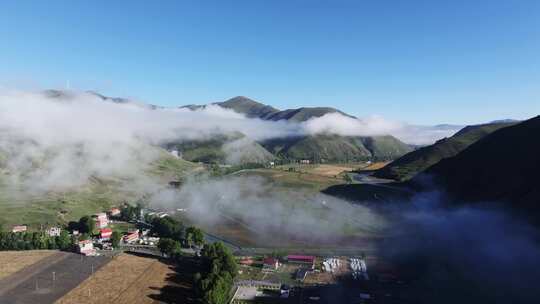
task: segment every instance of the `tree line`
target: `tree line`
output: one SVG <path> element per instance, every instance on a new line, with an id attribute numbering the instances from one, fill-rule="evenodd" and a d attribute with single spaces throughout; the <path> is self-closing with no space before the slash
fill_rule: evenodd
<path id="1" fill-rule="evenodd" d="M 197 294 L 205 303 L 212 304 L 225 304 L 230 300 L 234 277 L 236 276 L 238 270 L 234 257 L 229 249 L 222 242 L 218 242 L 211 244 L 205 244 L 201 252 L 202 271 L 195 274 L 194 279 L 194 287 Z"/>
<path id="2" fill-rule="evenodd" d="M 182 222 L 170 217 L 154 217 L 151 221 L 152 228 L 151 229 L 151 233 L 160 237 L 160 241 L 157 245 L 161 252 L 166 255 L 173 258 L 181 256 L 181 248 L 184 247 L 203 246 L 204 242 L 204 234 L 202 230 L 196 227 L 192 226 L 185 228 Z"/>
<path id="3" fill-rule="evenodd" d="M 24 250 L 47 249 L 71 250 L 73 247 L 74 241 L 67 231 L 61 231 L 60 236 L 50 236 L 44 232 L 0 232 L 0 250 Z"/>

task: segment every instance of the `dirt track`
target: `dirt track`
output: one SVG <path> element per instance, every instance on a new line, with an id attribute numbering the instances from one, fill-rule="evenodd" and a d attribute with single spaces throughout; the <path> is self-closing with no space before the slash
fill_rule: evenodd
<path id="1" fill-rule="evenodd" d="M 94 272 L 110 261 L 111 257 L 84 257 L 78 254 L 63 252 L 59 252 L 50 255 L 27 267 L 0 280 L 0 303 L 21 304 L 40 304 L 53 303 L 59 298 L 78 285 Z"/>

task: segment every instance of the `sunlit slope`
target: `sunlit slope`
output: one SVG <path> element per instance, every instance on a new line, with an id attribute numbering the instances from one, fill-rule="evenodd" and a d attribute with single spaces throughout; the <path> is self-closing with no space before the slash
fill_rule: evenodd
<path id="1" fill-rule="evenodd" d="M 371 159 L 383 160 L 396 158 L 412 150 L 408 145 L 391 136 L 352 137 L 348 137 L 336 135 L 319 135 L 315 136 L 308 136 L 284 138 L 275 139 L 264 142 L 263 145 L 271 152 L 284 159 L 308 159 L 316 161 L 339 162 L 344 162 L 359 161 Z"/>
<path id="2" fill-rule="evenodd" d="M 93 176 L 82 186 L 64 191 L 35 192 L 26 185 L 14 185 L 8 181 L 8 176 L 0 175 L 0 223 L 6 229 L 12 225 L 25 224 L 36 230 L 42 224 L 64 224 L 71 220 L 76 220 L 82 216 L 101 211 L 125 202 L 132 203 L 140 199 L 157 187 L 166 187 L 170 180 L 181 180 L 203 168 L 196 164 L 174 157 L 164 150 L 160 150 L 160 157 L 150 165 L 146 171 L 141 173 L 145 177 L 125 177 L 121 176 L 109 177 Z M 146 188 L 140 186 L 144 181 Z"/>

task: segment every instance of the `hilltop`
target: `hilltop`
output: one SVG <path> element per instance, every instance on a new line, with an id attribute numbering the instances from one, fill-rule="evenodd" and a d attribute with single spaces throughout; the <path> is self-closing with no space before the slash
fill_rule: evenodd
<path id="1" fill-rule="evenodd" d="M 302 122 L 314 118 L 320 117 L 326 114 L 333 113 L 338 113 L 353 118 L 355 117 L 331 107 L 304 107 L 293 109 L 279 110 L 271 106 L 263 104 L 243 96 L 237 96 L 226 101 L 215 103 L 220 106 L 244 114 L 248 117 L 274 121 L 283 120 L 298 122 Z"/>
<path id="2" fill-rule="evenodd" d="M 435 164 L 441 160 L 456 155 L 478 140 L 499 129 L 513 125 L 515 122 L 506 122 L 501 122 L 478 125 L 468 126 L 462 129 L 451 137 L 439 140 L 435 144 L 420 148 L 402 156 L 378 171 L 373 175 L 379 178 L 393 179 L 400 181 L 408 180 L 420 172 Z"/>

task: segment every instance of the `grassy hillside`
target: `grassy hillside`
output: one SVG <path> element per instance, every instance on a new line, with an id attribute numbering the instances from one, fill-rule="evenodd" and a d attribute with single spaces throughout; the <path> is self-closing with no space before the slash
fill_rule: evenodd
<path id="1" fill-rule="evenodd" d="M 540 141 L 536 138 L 540 132 L 540 116 L 515 125 L 500 129 L 479 140 L 455 156 L 442 160 L 425 171 L 425 175 L 432 177 L 436 184 L 440 185 L 446 189 L 456 201 L 466 202 L 473 201 L 488 202 L 492 201 L 501 202 L 508 208 L 530 216 L 533 220 L 540 224 L 540 188 L 538 184 L 538 175 L 540 171 Z M 418 176 L 413 179 L 414 184 L 422 184 L 423 176 Z"/>
<path id="2" fill-rule="evenodd" d="M 218 163 L 234 164 L 257 163 L 266 163 L 275 158 L 274 156 L 258 143 L 249 139 L 242 134 L 238 133 L 229 135 L 217 135 L 211 138 L 205 140 L 189 141 L 185 141 L 177 143 L 170 143 L 166 145 L 168 150 L 176 149 L 182 156 L 182 158 L 191 162 Z"/>
<path id="3" fill-rule="evenodd" d="M 399 158 L 375 173 L 375 177 L 391 179 L 401 181 L 408 180 L 418 173 L 424 170 L 438 162 L 442 159 L 454 156 L 478 140 L 491 133 L 501 128 L 510 126 L 514 123 L 493 123 L 466 127 L 451 137 L 440 140 L 434 144 L 429 146 L 420 148 L 405 155 Z"/>
<path id="4" fill-rule="evenodd" d="M 345 162 L 360 161 L 370 159 L 393 159 L 411 151 L 410 147 L 391 136 L 369 137 L 347 137 L 336 135 L 318 135 L 314 136 L 308 136 L 284 138 L 274 139 L 264 142 L 263 145 L 268 150 L 281 158 L 294 160 L 303 159 L 309 159 L 318 162 L 322 160 L 332 162 Z"/>
<path id="5" fill-rule="evenodd" d="M 6 229 L 15 224 L 27 224 L 32 229 L 38 229 L 41 224 L 64 224 L 71 220 L 76 220 L 83 216 L 107 209 L 125 202 L 133 202 L 139 199 L 145 194 L 139 189 L 130 186 L 132 180 L 124 178 L 107 178 L 93 177 L 82 187 L 66 192 L 51 192 L 33 195 L 24 189 L 13 185 L 2 183 L 2 175 L 0 175 L 0 223 Z M 149 169 L 148 176 L 157 183 L 165 185 L 171 180 L 181 179 L 198 170 L 199 166 L 184 160 L 176 158 L 165 151 L 161 151 L 161 156 Z"/>

